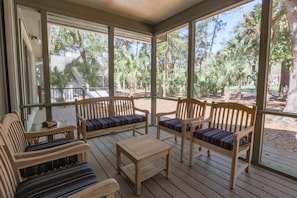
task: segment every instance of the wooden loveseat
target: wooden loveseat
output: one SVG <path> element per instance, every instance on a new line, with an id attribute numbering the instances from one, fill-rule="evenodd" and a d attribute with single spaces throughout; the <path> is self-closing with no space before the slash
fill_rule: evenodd
<path id="1" fill-rule="evenodd" d="M 145 127 L 145 134 L 148 134 L 148 111 L 141 109 L 135 107 L 133 97 L 109 96 L 111 97 L 104 97 L 92 98 L 80 100 L 75 100 L 76 117 L 77 125 L 78 139 L 80 139 L 80 135 L 82 135 L 84 141 L 86 142 L 88 138 L 111 133 L 113 132 L 126 130 L 129 129 L 133 129 L 133 135 L 139 131 L 135 130 L 140 127 Z"/>

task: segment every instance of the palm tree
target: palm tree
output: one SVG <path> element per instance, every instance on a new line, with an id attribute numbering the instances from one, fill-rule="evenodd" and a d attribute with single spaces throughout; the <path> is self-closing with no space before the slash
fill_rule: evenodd
<path id="1" fill-rule="evenodd" d="M 63 93 L 64 95 L 64 87 L 65 89 L 69 82 L 69 80 L 66 76 L 63 71 L 59 71 L 56 65 L 53 70 L 51 72 L 51 85 L 55 88 L 57 88 L 59 93 L 59 97 L 55 99 L 58 101 L 56 102 L 63 102 L 64 100 Z"/>

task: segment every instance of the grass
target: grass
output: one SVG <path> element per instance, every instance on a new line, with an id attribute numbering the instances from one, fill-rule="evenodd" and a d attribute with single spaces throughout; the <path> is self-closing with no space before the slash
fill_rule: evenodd
<path id="1" fill-rule="evenodd" d="M 249 86 L 243 86 L 241 87 L 241 91 L 247 91 L 251 92 L 252 91 L 256 91 L 256 90 L 255 86 L 251 85 L 247 85 Z M 279 87 L 277 86 L 272 86 L 271 88 L 270 86 L 269 92 L 273 94 L 277 94 L 279 89 Z M 229 88 L 233 91 L 237 91 L 237 86 L 232 86 Z"/>

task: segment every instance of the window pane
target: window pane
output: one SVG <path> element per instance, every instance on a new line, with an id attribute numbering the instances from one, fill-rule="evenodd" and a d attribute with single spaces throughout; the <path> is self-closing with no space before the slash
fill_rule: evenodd
<path id="1" fill-rule="evenodd" d="M 267 103 L 266 108 L 269 109 L 284 112 L 297 113 L 296 107 L 296 88 L 297 84 L 296 78 L 293 73 L 296 72 L 297 63 L 296 61 L 297 57 L 293 57 L 293 45 L 292 38 L 297 37 L 294 33 L 289 33 L 291 28 L 293 31 L 293 27 L 289 27 L 288 18 L 290 14 L 283 6 L 282 1 L 274 0 L 273 3 L 273 11 L 272 18 L 273 24 L 271 28 L 272 36 L 271 40 L 270 51 L 268 77 L 268 82 Z"/>
<path id="2" fill-rule="evenodd" d="M 255 104 L 258 67 L 258 63 L 260 36 L 261 10 L 261 1 L 257 0 L 246 4 L 200 21 L 196 22 L 195 60 L 194 93 L 195 97 L 212 101 L 240 101 L 248 105 Z"/>
<path id="3" fill-rule="evenodd" d="M 156 112 L 159 113 L 167 112 L 171 112 L 176 110 L 177 100 L 170 100 L 162 99 L 158 99 L 156 100 L 157 104 L 157 108 Z M 176 115 L 172 114 L 166 117 L 170 117 L 172 118 Z"/>
<path id="4" fill-rule="evenodd" d="M 278 171 L 283 172 L 292 176 L 297 177 L 297 165 L 296 161 L 297 157 L 297 138 L 296 121 L 297 115 L 296 90 L 296 70 L 297 62 L 293 50 L 295 48 L 293 40 L 296 40 L 297 36 L 296 32 L 289 32 L 295 28 L 295 26 L 289 27 L 289 20 L 296 21 L 296 17 L 292 17 L 291 8 L 296 6 L 296 2 L 292 1 L 295 5 L 289 5 L 290 3 L 286 1 L 274 0 L 273 2 L 271 34 L 270 51 L 267 83 L 267 87 L 266 109 L 276 113 L 281 112 L 280 115 L 273 115 L 265 114 L 265 127 L 263 137 L 263 142 L 261 160 L 262 164 Z"/>
<path id="5" fill-rule="evenodd" d="M 99 97 L 108 95 L 108 40 L 107 34 L 84 30 L 50 23 L 49 26 L 49 35 L 50 43 L 49 47 L 50 59 L 50 70 L 51 92 L 51 102 L 63 102 L 74 101 L 75 98 L 80 98 L 84 97 L 84 93 L 88 97 Z"/>
<path id="6" fill-rule="evenodd" d="M 267 166 L 273 168 L 277 170 L 297 177 L 297 161 L 296 163 L 297 155 L 297 133 L 296 124 L 295 120 L 287 117 L 276 116 L 270 115 L 265 115 L 265 124 L 264 128 L 263 141 L 261 163 Z"/>
<path id="7" fill-rule="evenodd" d="M 151 88 L 151 44 L 148 42 L 144 42 L 133 38 L 133 33 L 131 33 L 130 38 L 115 36 L 115 47 L 114 74 L 116 91 L 116 95 L 122 96 L 126 96 L 145 97 L 150 96 Z M 124 30 L 116 29 L 117 34 L 119 34 Z M 127 33 L 127 31 L 124 32 Z"/>
<path id="8" fill-rule="evenodd" d="M 157 46 L 157 96 L 164 97 L 172 97 L 176 98 L 181 97 L 186 97 L 187 93 L 187 85 L 188 51 L 188 26 L 176 30 L 168 33 L 164 36 L 160 37 L 160 41 Z"/>

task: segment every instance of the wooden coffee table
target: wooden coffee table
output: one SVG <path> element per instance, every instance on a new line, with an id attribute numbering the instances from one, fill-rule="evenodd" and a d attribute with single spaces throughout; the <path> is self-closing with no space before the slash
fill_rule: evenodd
<path id="1" fill-rule="evenodd" d="M 117 170 L 119 174 L 122 171 L 135 185 L 135 189 L 138 196 L 141 192 L 141 182 L 146 180 L 159 173 L 164 170 L 166 170 L 166 177 L 169 178 L 171 166 L 171 146 L 153 137 L 146 135 L 135 137 L 125 140 L 116 143 L 117 153 Z M 126 157 L 130 159 L 132 163 L 121 167 L 121 154 L 125 155 Z M 166 167 L 165 168 L 157 162 L 155 160 L 164 156 L 167 156 Z"/>

